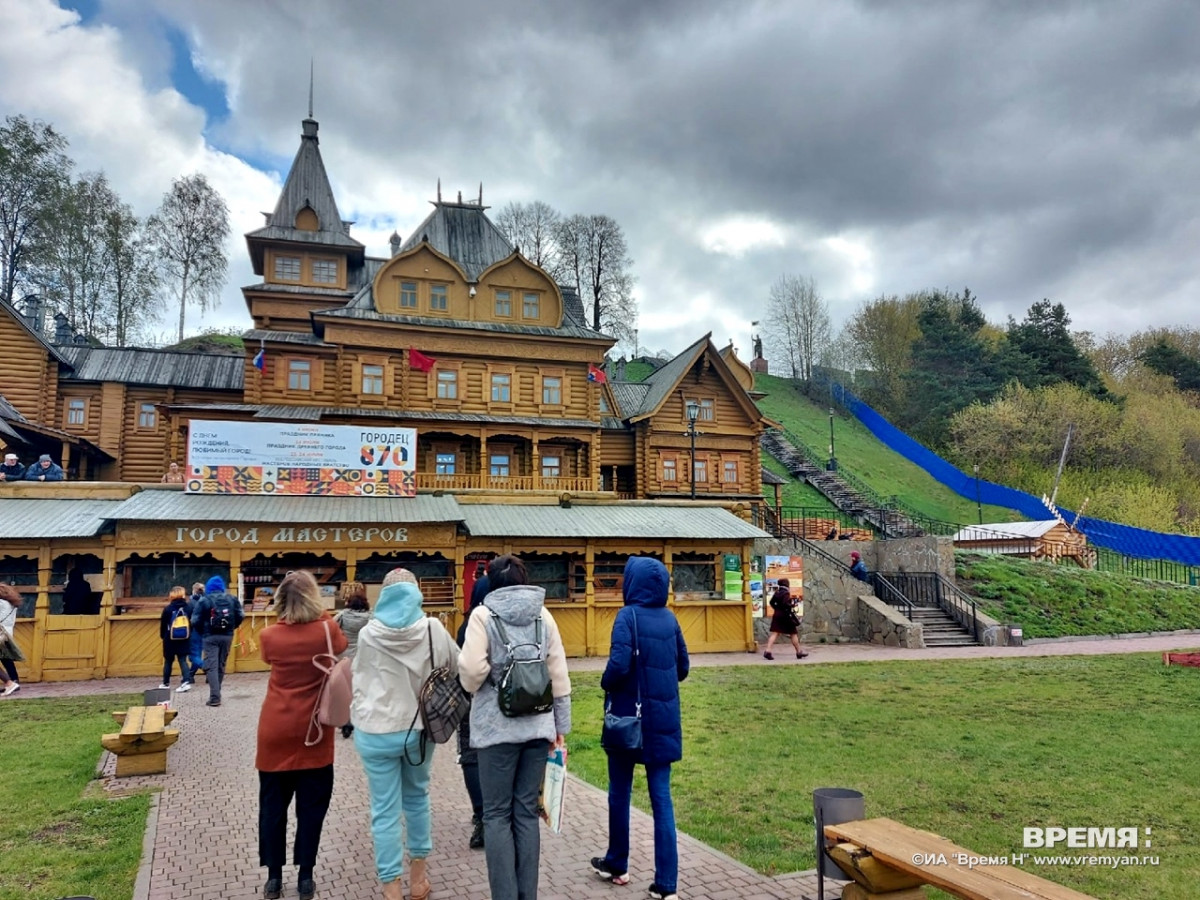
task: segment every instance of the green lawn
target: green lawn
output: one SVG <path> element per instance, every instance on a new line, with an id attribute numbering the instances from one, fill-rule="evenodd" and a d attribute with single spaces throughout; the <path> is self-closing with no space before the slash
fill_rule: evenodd
<path id="1" fill-rule="evenodd" d="M 1094 866 L 1024 866 L 1030 871 L 1097 897 L 1142 900 L 1196 897 L 1200 868 L 1200 780 L 1196 776 L 1196 748 L 1200 743 L 1200 670 L 1163 666 L 1157 655 L 696 669 L 682 687 L 686 755 L 672 775 L 679 828 L 759 870 L 772 874 L 814 867 L 811 795 L 816 787 L 846 787 L 864 792 L 867 816 L 888 816 L 918 828 L 935 831 L 980 854 L 1005 855 L 1021 850 L 1024 826 L 1150 827 L 1155 865 L 1110 869 Z M 572 771 L 597 786 L 606 784 L 604 753 L 597 744 L 602 704 L 597 672 L 574 675 L 574 730 L 570 738 Z M 648 810 L 643 781 L 634 790 L 639 807 Z"/>
<path id="2" fill-rule="evenodd" d="M 141 694 L 1 702 L 0 729 L 4 746 L 0 800 L 0 900 L 48 900 L 73 895 L 88 895 L 107 900 L 130 899 L 140 859 L 150 796 L 146 794 L 107 800 L 98 790 L 88 790 L 100 753 L 99 735 L 116 729 L 110 711 L 141 702 Z"/>
<path id="3" fill-rule="evenodd" d="M 938 521 L 970 524 L 979 522 L 979 510 L 976 503 L 959 495 L 942 485 L 921 469 L 887 448 L 853 417 L 846 414 L 837 414 L 834 421 L 834 448 L 839 464 L 884 497 L 896 496 L 918 512 Z M 769 393 L 757 403 L 767 416 L 781 423 L 818 454 L 827 454 L 830 442 L 829 403 L 815 403 L 801 392 L 798 381 L 773 376 L 755 375 L 755 387 Z M 984 522 L 1004 522 L 1023 518 L 1007 508 L 984 505 L 982 511 Z"/>
<path id="4" fill-rule="evenodd" d="M 1022 560 L 1004 556 L 960 552 L 956 554 L 956 580 L 959 586 L 982 602 L 982 611 L 999 621 L 1023 626 L 1025 637 L 1051 637 L 1161 631 L 1200 628 L 1200 588 L 1114 573 L 1080 569 L 1074 565 Z"/>

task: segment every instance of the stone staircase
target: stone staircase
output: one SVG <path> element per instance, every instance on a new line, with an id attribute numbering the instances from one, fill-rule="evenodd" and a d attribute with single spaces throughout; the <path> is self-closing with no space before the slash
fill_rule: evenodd
<path id="1" fill-rule="evenodd" d="M 807 448 L 800 448 L 780 432 L 768 431 L 761 437 L 761 447 L 783 464 L 793 476 L 809 483 L 821 493 L 841 512 L 871 525 L 886 536 L 891 538 L 920 536 L 925 533 L 918 525 L 896 510 L 887 508 L 877 497 L 870 497 L 850 483 L 850 476 L 828 471 L 816 462 Z"/>
<path id="2" fill-rule="evenodd" d="M 976 642 L 970 632 L 942 610 L 935 607 L 914 607 L 912 609 L 911 621 L 922 626 L 925 645 L 930 648 L 943 647 L 976 646 Z"/>

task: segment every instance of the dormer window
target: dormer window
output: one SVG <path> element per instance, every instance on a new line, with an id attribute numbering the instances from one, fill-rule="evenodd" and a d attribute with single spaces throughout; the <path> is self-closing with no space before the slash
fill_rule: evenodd
<path id="1" fill-rule="evenodd" d="M 301 259 L 298 257 L 286 256 L 277 256 L 274 260 L 274 277 L 276 281 L 299 281 L 301 277 Z"/>
<path id="2" fill-rule="evenodd" d="M 496 291 L 495 298 L 495 315 L 498 317 L 511 318 L 512 314 L 512 300 L 510 291 L 505 290 L 503 291 Z"/>
<path id="3" fill-rule="evenodd" d="M 527 292 L 523 294 L 523 318 L 528 319 L 538 319 L 540 315 L 540 299 L 538 293 Z"/>
<path id="4" fill-rule="evenodd" d="M 312 262 L 312 282 L 319 284 L 336 284 L 338 281 L 338 264 L 336 260 L 326 259 L 314 259 Z"/>
<path id="5" fill-rule="evenodd" d="M 399 305 L 401 309 L 416 309 L 418 304 L 417 283 L 410 281 L 401 281 L 400 286 Z"/>
<path id="6" fill-rule="evenodd" d="M 448 311 L 448 287 L 444 284 L 434 284 L 430 286 L 430 310 L 443 312 Z"/>

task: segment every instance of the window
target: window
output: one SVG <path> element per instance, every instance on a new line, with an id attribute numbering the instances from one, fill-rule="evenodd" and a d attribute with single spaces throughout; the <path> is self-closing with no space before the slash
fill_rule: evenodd
<path id="1" fill-rule="evenodd" d="M 497 373 L 491 375 L 491 400 L 494 402 L 511 402 L 511 375 Z"/>
<path id="2" fill-rule="evenodd" d="M 543 396 L 542 401 L 544 405 L 561 405 L 562 401 L 562 379 L 558 377 L 552 377 L 548 376 L 543 378 Z"/>
<path id="3" fill-rule="evenodd" d="M 491 477 L 509 477 L 510 471 L 510 458 L 508 454 L 504 453 L 495 453 L 490 455 L 489 460 L 489 469 Z"/>
<path id="4" fill-rule="evenodd" d="M 436 379 L 437 389 L 436 397 L 440 399 L 457 399 L 457 371 L 438 370 Z"/>
<path id="5" fill-rule="evenodd" d="M 673 482 L 677 481 L 676 459 L 672 457 L 662 459 L 662 480 L 665 482 Z"/>
<path id="6" fill-rule="evenodd" d="M 456 471 L 457 456 L 453 453 L 438 452 L 436 455 L 435 466 L 435 471 L 437 475 L 454 475 Z"/>
<path id="7" fill-rule="evenodd" d="M 537 319 L 539 316 L 540 299 L 538 293 L 527 293 L 523 293 L 523 317 L 527 319 Z"/>
<path id="8" fill-rule="evenodd" d="M 512 308 L 511 293 L 508 291 L 497 291 L 495 295 L 495 315 L 498 317 L 512 317 Z"/>
<path id="9" fill-rule="evenodd" d="M 561 477 L 561 456 L 553 455 L 555 456 L 543 456 L 541 461 L 542 463 L 542 478 L 557 478 Z"/>
<path id="10" fill-rule="evenodd" d="M 599 396 L 599 411 L 602 413 L 609 413 L 610 411 L 605 397 L 602 392 Z"/>
<path id="11" fill-rule="evenodd" d="M 152 429 L 156 427 L 157 419 L 157 411 L 154 404 L 146 403 L 142 403 L 139 408 L 138 427 L 143 428 Z"/>
<path id="12" fill-rule="evenodd" d="M 275 280 L 280 281 L 299 281 L 301 276 L 301 259 L 298 257 L 282 257 L 275 257 L 274 264 L 274 270 Z"/>
<path id="13" fill-rule="evenodd" d="M 384 393 L 384 366 L 380 365 L 376 365 L 364 364 L 362 368 L 362 394 L 373 394 L 380 395 Z"/>
<path id="14" fill-rule="evenodd" d="M 320 259 L 314 259 L 312 262 L 312 282 L 322 284 L 336 284 L 338 280 L 338 265 L 336 260 Z"/>
<path id="15" fill-rule="evenodd" d="M 288 390 L 311 390 L 311 362 L 307 360 L 298 360 L 294 359 L 288 361 Z"/>
<path id="16" fill-rule="evenodd" d="M 712 421 L 714 418 L 714 401 L 711 399 L 703 399 L 699 401 L 700 407 L 698 416 L 698 420 L 705 421 Z"/>
<path id="17" fill-rule="evenodd" d="M 739 481 L 738 474 L 738 465 L 737 461 L 725 461 L 723 464 L 723 472 L 722 481 L 725 483 L 736 483 Z"/>
<path id="18" fill-rule="evenodd" d="M 409 281 L 402 281 L 400 284 L 399 307 L 404 308 L 416 309 L 417 305 L 417 283 Z"/>
<path id="19" fill-rule="evenodd" d="M 434 311 L 448 311 L 448 305 L 447 286 L 442 284 L 435 284 L 430 286 L 430 309 Z"/>
<path id="20" fill-rule="evenodd" d="M 694 482 L 698 484 L 703 483 L 707 483 L 708 479 L 708 473 L 707 460 L 701 459 L 695 459 L 693 462 L 693 468 Z"/>
<path id="21" fill-rule="evenodd" d="M 86 422 L 86 401 L 82 399 L 71 399 L 68 404 L 67 423 L 70 425 L 84 425 Z"/>

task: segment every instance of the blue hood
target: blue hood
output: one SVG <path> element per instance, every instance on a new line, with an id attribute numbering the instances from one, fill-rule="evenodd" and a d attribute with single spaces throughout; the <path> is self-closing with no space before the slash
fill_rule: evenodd
<path id="1" fill-rule="evenodd" d="M 410 582 L 399 582 L 383 587 L 374 609 L 374 617 L 382 624 L 391 628 L 405 628 L 419 621 L 424 615 L 422 608 L 423 597 L 418 585 Z"/>
<path id="2" fill-rule="evenodd" d="M 622 590 L 625 605 L 636 605 L 650 608 L 665 607 L 669 588 L 669 575 L 664 563 L 649 557 L 630 557 L 625 565 Z"/>
<path id="3" fill-rule="evenodd" d="M 212 576 L 207 582 L 205 586 L 206 594 L 224 593 L 226 589 L 225 583 L 221 576 Z"/>

